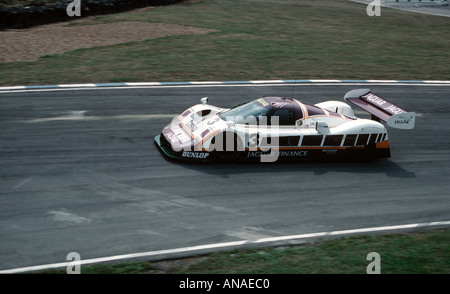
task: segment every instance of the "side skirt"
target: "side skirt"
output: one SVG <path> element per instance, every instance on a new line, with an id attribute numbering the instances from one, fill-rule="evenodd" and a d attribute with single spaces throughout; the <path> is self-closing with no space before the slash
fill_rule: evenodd
<path id="1" fill-rule="evenodd" d="M 245 151 L 240 158 L 241 161 L 260 161 L 265 155 L 268 160 L 272 156 L 274 160 L 279 161 L 317 161 L 350 160 L 372 160 L 378 158 L 390 158 L 390 148 L 359 148 L 337 149 L 316 149 L 288 150 L 281 150 L 264 152 L 262 151 Z M 269 160 L 264 162 L 270 162 Z"/>

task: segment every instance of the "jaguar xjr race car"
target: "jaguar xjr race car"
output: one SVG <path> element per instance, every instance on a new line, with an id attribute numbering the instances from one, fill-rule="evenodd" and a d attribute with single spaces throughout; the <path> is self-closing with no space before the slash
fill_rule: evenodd
<path id="1" fill-rule="evenodd" d="M 374 94 L 368 89 L 357 89 L 348 92 L 344 97 L 345 101 L 361 108 L 371 114 L 371 118 L 357 118 L 350 104 L 340 101 L 327 101 L 313 105 L 292 98 L 276 97 L 264 97 L 230 108 L 222 108 L 208 104 L 208 98 L 202 98 L 200 104 L 191 107 L 176 117 L 155 138 L 155 142 L 162 152 L 170 158 L 197 161 L 251 161 L 272 162 L 280 160 L 337 159 L 370 159 L 390 157 L 389 137 L 384 122 L 390 127 L 402 129 L 410 129 L 414 128 L 416 114 L 405 110 Z"/>

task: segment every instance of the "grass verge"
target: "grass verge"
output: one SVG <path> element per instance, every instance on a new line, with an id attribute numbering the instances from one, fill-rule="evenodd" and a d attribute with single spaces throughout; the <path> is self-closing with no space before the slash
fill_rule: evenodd
<path id="1" fill-rule="evenodd" d="M 381 258 L 380 267 L 382 274 L 450 274 L 450 229 L 441 229 L 439 230 L 425 231 L 410 233 L 365 235 L 346 237 L 298 246 L 275 247 L 239 250 L 217 253 L 199 257 L 175 260 L 170 261 L 122 263 L 111 265 L 102 264 L 81 267 L 82 274 L 180 274 L 365 274 L 370 261 L 365 260 L 369 252 L 378 252 Z M 65 273 L 65 270 L 50 270 L 39 273 Z"/>
<path id="2" fill-rule="evenodd" d="M 79 20 L 68 25 L 82 26 L 86 25 L 122 21 L 137 21 L 169 23 L 215 29 L 216 33 L 159 38 L 110 46 L 76 50 L 59 55 L 47 55 L 34 62 L 0 63 L 0 85 L 17 85 L 104 82 L 177 81 L 208 80 L 304 79 L 398 79 L 402 80 L 447 79 L 450 75 L 448 60 L 450 56 L 450 31 L 446 29 L 448 25 L 448 18 L 382 8 L 382 17 L 367 17 L 365 5 L 341 0 L 296 1 L 292 0 L 275 1 L 233 0 L 192 0 L 184 3 L 147 10 L 137 10 L 124 13 L 98 16 Z"/>

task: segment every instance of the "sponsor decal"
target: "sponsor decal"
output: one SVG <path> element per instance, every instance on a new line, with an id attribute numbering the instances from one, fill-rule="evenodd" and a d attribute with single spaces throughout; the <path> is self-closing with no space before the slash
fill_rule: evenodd
<path id="1" fill-rule="evenodd" d="M 406 111 L 400 108 L 395 106 L 396 105 L 391 105 L 383 109 L 393 114 L 400 114 L 406 112 Z"/>
<path id="2" fill-rule="evenodd" d="M 185 151 L 182 153 L 182 157 L 190 158 L 205 159 L 209 156 L 209 153 L 199 152 L 193 152 Z"/>
<path id="3" fill-rule="evenodd" d="M 402 120 L 395 120 L 394 123 L 397 124 L 407 124 L 411 121 L 408 119 L 404 119 Z"/>
<path id="4" fill-rule="evenodd" d="M 387 101 L 377 96 L 372 93 L 370 93 L 367 95 L 362 97 L 365 97 L 367 101 L 369 101 L 379 106 L 383 106 Z"/>
<path id="5" fill-rule="evenodd" d="M 250 152 L 247 154 L 247 158 L 257 158 L 262 157 L 260 156 L 264 153 L 260 151 L 256 151 L 254 152 Z"/>
<path id="6" fill-rule="evenodd" d="M 175 136 L 174 133 L 167 133 L 167 135 L 168 141 L 172 142 L 173 141 L 177 139 L 173 137 Z"/>
<path id="7" fill-rule="evenodd" d="M 309 128 L 315 127 L 317 122 L 314 120 L 305 120 L 304 127 Z"/>
<path id="8" fill-rule="evenodd" d="M 306 150 L 298 150 L 294 151 L 279 151 L 278 154 L 279 157 L 304 157 L 308 156 L 308 151 Z M 254 151 L 252 152 L 248 152 L 247 157 L 248 158 L 258 158 L 262 156 L 263 155 L 272 155 L 273 157 L 274 153 L 273 152 L 269 154 L 269 153 L 264 152 L 260 151 Z"/>
<path id="9" fill-rule="evenodd" d="M 385 100 L 384 99 L 379 97 L 372 93 L 368 94 L 360 97 L 364 98 L 367 101 L 377 106 L 390 113 L 391 114 L 396 114 L 405 113 L 406 111 Z"/>
<path id="10" fill-rule="evenodd" d="M 260 98 L 256 100 L 260 103 L 262 103 L 260 104 L 264 107 L 270 104 L 263 99 L 264 98 Z"/>
<path id="11" fill-rule="evenodd" d="M 297 151 L 280 151 L 279 154 L 282 157 L 304 157 L 308 156 L 308 151 L 304 150 L 301 150 Z"/>
<path id="12" fill-rule="evenodd" d="M 192 132 L 196 131 L 197 127 L 195 123 L 193 122 L 195 121 L 189 121 L 185 123 L 185 126 Z"/>
<path id="13" fill-rule="evenodd" d="M 327 154 L 328 155 L 335 155 L 337 154 L 337 150 L 333 150 L 335 149 L 331 150 L 323 150 L 322 152 Z"/>
<path id="14" fill-rule="evenodd" d="M 281 108 L 287 104 L 286 102 L 281 102 L 283 103 L 275 102 L 277 103 L 274 103 L 271 105 L 275 108 Z"/>
<path id="15" fill-rule="evenodd" d="M 208 121 L 207 124 L 210 125 L 211 125 L 219 121 L 220 119 L 221 118 L 217 117 L 213 119 Z"/>
<path id="16" fill-rule="evenodd" d="M 387 122 L 388 126 L 389 126 L 402 129 L 413 129 L 415 124 L 415 113 L 411 112 L 412 113 L 405 113 L 395 114 L 391 117 L 389 119 Z"/>
<path id="17" fill-rule="evenodd" d="M 366 100 L 381 107 L 382 106 L 388 102 L 382 98 L 381 98 L 376 95 L 372 93 L 370 93 L 362 97 L 366 98 Z"/>

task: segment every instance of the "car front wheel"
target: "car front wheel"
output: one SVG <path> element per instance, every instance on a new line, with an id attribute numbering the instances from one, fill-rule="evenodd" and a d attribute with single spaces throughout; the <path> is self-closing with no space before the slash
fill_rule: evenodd
<path id="1" fill-rule="evenodd" d="M 222 162 L 229 162 L 236 161 L 243 150 L 241 142 L 238 137 L 235 133 L 226 132 L 216 135 L 211 142 L 214 147 L 211 153 L 211 157 L 216 160 Z"/>

